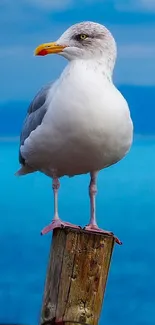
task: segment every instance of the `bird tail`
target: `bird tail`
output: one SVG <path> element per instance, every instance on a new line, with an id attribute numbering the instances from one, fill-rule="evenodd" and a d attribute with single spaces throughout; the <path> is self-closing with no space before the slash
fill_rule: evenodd
<path id="1" fill-rule="evenodd" d="M 15 174 L 15 176 L 22 176 L 27 174 L 32 173 L 36 171 L 35 169 L 30 167 L 31 166 L 22 166 Z"/>

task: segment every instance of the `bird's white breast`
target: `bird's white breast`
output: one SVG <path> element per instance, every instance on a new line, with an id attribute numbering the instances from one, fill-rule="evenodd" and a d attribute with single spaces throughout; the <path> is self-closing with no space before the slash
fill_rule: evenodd
<path id="1" fill-rule="evenodd" d="M 27 147 L 24 145 L 28 163 L 32 165 L 36 164 L 39 168 L 48 169 L 55 168 L 59 170 L 61 175 L 66 174 L 70 175 L 84 173 L 94 170 L 101 169 L 118 161 L 126 154 L 130 147 L 132 142 L 132 138 L 133 128 L 127 103 L 123 97 L 113 84 L 98 67 L 87 65 L 86 62 L 80 62 L 70 63 L 61 76 L 54 90 L 50 90 L 47 98 L 48 110 L 41 125 L 32 133 L 27 141 Z"/>

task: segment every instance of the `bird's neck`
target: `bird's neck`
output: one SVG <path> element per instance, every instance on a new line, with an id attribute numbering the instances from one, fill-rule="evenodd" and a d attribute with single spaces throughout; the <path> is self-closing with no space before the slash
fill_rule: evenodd
<path id="1" fill-rule="evenodd" d="M 111 82 L 112 82 L 113 70 L 114 70 L 115 60 L 109 57 L 101 57 L 103 58 L 89 59 L 76 59 L 69 62 L 68 68 L 71 69 L 69 68 L 79 67 L 81 71 L 81 68 L 86 71 L 88 70 L 92 70 L 96 73 L 102 74 L 105 78 Z"/>

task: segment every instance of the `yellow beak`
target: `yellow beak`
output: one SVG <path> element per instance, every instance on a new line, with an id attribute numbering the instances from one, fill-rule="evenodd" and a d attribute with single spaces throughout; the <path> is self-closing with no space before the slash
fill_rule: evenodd
<path id="1" fill-rule="evenodd" d="M 42 44 L 37 47 L 34 52 L 35 55 L 38 56 L 36 55 L 44 56 L 48 54 L 60 53 L 63 49 L 67 47 L 67 46 L 58 45 L 56 42 L 52 42 L 48 43 Z"/>

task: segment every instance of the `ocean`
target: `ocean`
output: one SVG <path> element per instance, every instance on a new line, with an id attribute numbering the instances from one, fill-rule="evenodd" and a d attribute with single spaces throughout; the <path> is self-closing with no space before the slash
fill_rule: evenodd
<path id="1" fill-rule="evenodd" d="M 155 251 L 154 246 L 155 228 L 155 137 L 144 136 L 146 137 L 136 137 L 131 150 L 127 157 L 115 165 L 100 172 L 98 180 L 97 211 L 97 219 L 99 226 L 112 231 L 124 242 L 122 246 L 115 245 L 112 259 L 100 321 L 100 325 L 155 325 L 155 276 Z M 13 138 L 0 140 L 0 186 L 1 190 L 0 209 L 1 223 L 0 248 L 1 252 L 0 267 L 0 323 L 9 323 L 37 325 L 39 320 L 51 238 L 51 234 L 40 236 L 41 229 L 50 222 L 53 216 L 53 196 L 50 178 L 38 173 L 19 178 L 14 176 L 15 171 L 19 168 L 18 159 L 18 140 Z M 65 177 L 61 179 L 61 186 L 59 196 L 59 212 L 62 219 L 84 226 L 89 221 L 89 200 L 88 193 L 89 175 L 70 178 Z"/>

